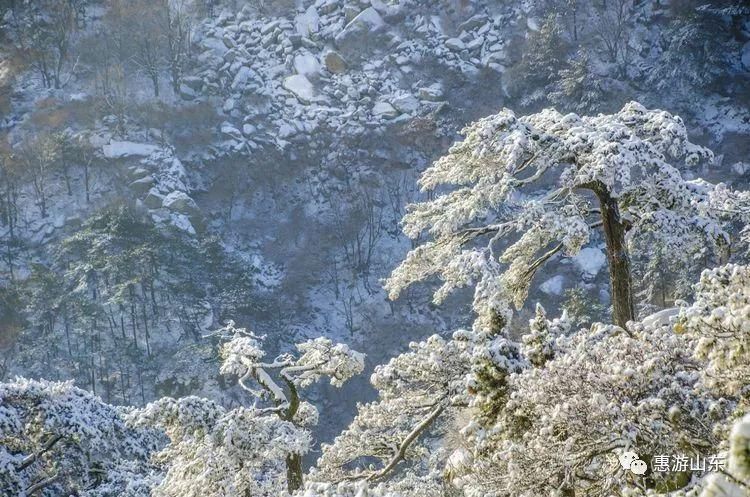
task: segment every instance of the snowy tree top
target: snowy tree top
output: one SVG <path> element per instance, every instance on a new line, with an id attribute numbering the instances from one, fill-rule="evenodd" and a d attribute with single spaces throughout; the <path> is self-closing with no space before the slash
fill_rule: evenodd
<path id="1" fill-rule="evenodd" d="M 508 317 L 511 303 L 520 308 L 526 298 L 535 271 L 558 253 L 574 256 L 590 241 L 593 232 L 602 226 L 602 202 L 616 205 L 630 245 L 641 233 L 650 232 L 687 258 L 706 251 L 706 246 L 718 251 L 730 241 L 724 221 L 748 218 L 748 195 L 725 187 L 683 177 L 680 170 L 713 158 L 712 152 L 689 141 L 683 119 L 664 111 L 647 109 L 633 101 L 617 113 L 592 116 L 564 115 L 551 108 L 522 118 L 507 109 L 469 125 L 461 131 L 466 136 L 424 172 L 419 182 L 423 189 L 438 191 L 432 199 L 409 205 L 402 222 L 405 234 L 414 239 L 426 232 L 433 237 L 409 252 L 406 258 L 385 283 L 390 297 L 395 299 L 404 288 L 417 281 L 438 277 L 443 284 L 434 295 L 438 304 L 455 288 L 474 285 L 479 328 L 489 328 L 494 315 Z"/>

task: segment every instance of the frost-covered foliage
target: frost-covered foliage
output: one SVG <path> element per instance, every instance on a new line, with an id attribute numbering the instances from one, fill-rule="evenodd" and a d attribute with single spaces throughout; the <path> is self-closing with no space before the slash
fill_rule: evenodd
<path id="1" fill-rule="evenodd" d="M 647 81 L 661 89 L 669 88 L 674 89 L 704 88 L 716 84 L 726 84 L 730 78 L 731 68 L 734 63 L 733 56 L 739 52 L 740 46 L 731 34 L 731 30 L 727 28 L 727 15 L 733 15 L 728 12 L 714 9 L 707 3 L 697 10 L 678 17 L 669 29 L 663 33 L 663 42 L 666 46 L 650 72 Z"/>
<path id="2" fill-rule="evenodd" d="M 538 302 L 535 311 L 535 317 L 529 321 L 529 333 L 522 336 L 522 345 L 521 350 L 533 366 L 540 367 L 553 358 L 555 354 L 557 339 L 566 335 L 570 332 L 571 324 L 565 311 L 560 318 L 548 320 L 545 309 Z"/>
<path id="3" fill-rule="evenodd" d="M 150 474 L 153 468 L 147 459 L 156 450 L 159 439 L 153 432 L 130 428 L 124 420 L 122 410 L 107 404 L 87 391 L 74 387 L 71 382 L 50 382 L 18 378 L 14 381 L 0 384 L 0 495 L 24 497 L 34 495 L 77 495 L 92 497 L 123 495 L 130 497 L 148 497 L 153 478 Z"/>
<path id="4" fill-rule="evenodd" d="M 750 381 L 750 267 L 741 265 L 730 264 L 713 269 L 704 271 L 699 282 L 695 287 L 695 300 L 691 305 L 683 304 L 676 327 L 679 331 L 686 331 L 699 338 L 695 354 L 708 362 L 702 372 L 704 380 L 710 388 L 720 391 L 727 395 L 747 398 Z"/>
<path id="5" fill-rule="evenodd" d="M 398 481 L 390 481 L 383 483 L 373 483 L 366 480 L 340 482 L 336 484 L 316 482 L 309 482 L 305 485 L 305 489 L 295 497 L 426 497 L 447 496 L 451 490 L 444 482 L 439 472 L 435 472 L 425 476 L 417 476 L 409 472 L 399 475 Z"/>
<path id="6" fill-rule="evenodd" d="M 346 344 L 334 344 L 329 338 L 321 337 L 297 344 L 298 355 L 283 354 L 268 362 L 263 362 L 265 353 L 260 347 L 262 338 L 242 328 L 235 328 L 231 321 L 224 327 L 215 333 L 231 339 L 222 345 L 220 353 L 222 360 L 221 373 L 239 377 L 241 386 L 261 399 L 269 396 L 276 405 L 272 410 L 281 411 L 293 409 L 292 416 L 297 412 L 299 399 L 297 389 L 307 387 L 327 376 L 333 386 L 340 386 L 353 376 L 362 372 L 364 368 L 364 355 L 350 349 Z M 251 379 L 255 380 L 266 392 L 257 392 L 245 383 Z M 269 373 L 275 373 L 290 391 L 286 392 Z"/>
<path id="7" fill-rule="evenodd" d="M 311 441 L 309 433 L 275 416 L 270 416 L 257 409 L 239 408 L 228 411 L 211 401 L 194 397 L 179 399 L 163 398 L 130 415 L 130 421 L 136 425 L 163 428 L 171 441 L 155 458 L 164 467 L 165 477 L 150 495 L 168 497 L 222 497 L 234 495 L 275 496 L 284 495 L 287 489 L 286 458 L 291 454 L 304 454 L 309 448 Z"/>
<path id="8" fill-rule="evenodd" d="M 498 415 L 494 424 L 478 429 L 470 426 L 464 431 L 477 442 L 477 453 L 471 473 L 454 481 L 469 497 L 511 495 L 522 497 L 553 494 L 557 491 L 594 496 L 609 496 L 628 487 L 639 488 L 644 483 L 621 468 L 617 456 L 628 449 L 640 454 L 712 454 L 718 441 L 710 428 L 726 416 L 726 405 L 711 398 L 696 386 L 699 379 L 688 339 L 664 327 L 655 329 L 638 325 L 629 331 L 614 326 L 594 325 L 591 330 L 582 330 L 568 337 L 560 335 L 555 341 L 553 358 L 540 367 L 528 368 L 509 378 L 509 399 Z M 649 487 L 666 484 L 669 476 L 654 473 Z"/>
<path id="9" fill-rule="evenodd" d="M 419 183 L 424 190 L 438 190 L 434 199 L 410 205 L 403 221 L 404 233 L 415 240 L 427 231 L 433 238 L 411 251 L 385 284 L 392 299 L 414 282 L 437 276 L 443 283 L 434 296 L 439 303 L 455 288 L 476 285 L 474 305 L 481 327 L 488 327 L 495 314 L 507 315 L 511 303 L 522 306 L 535 272 L 557 252 L 574 255 L 591 240 L 593 232 L 604 225 L 612 273 L 614 263 L 627 265 L 620 279 L 630 279 L 627 257 L 619 256 L 621 239 L 638 240 L 638 235 L 647 232 L 659 237 L 668 249 L 688 259 L 709 251 L 720 252 L 730 241 L 723 220 L 734 215 L 744 216 L 736 204 L 744 204 L 746 195 L 735 193 L 723 184 L 713 185 L 701 180 L 686 180 L 679 170 L 712 158 L 711 152 L 690 142 L 681 118 L 631 102 L 616 114 L 590 117 L 559 113 L 552 109 L 520 118 L 507 109 L 469 125 L 463 131 L 465 138 L 423 173 Z"/>
<path id="10" fill-rule="evenodd" d="M 279 497 L 297 489 L 302 485 L 301 456 L 308 452 L 313 441 L 308 428 L 317 423 L 318 413 L 313 405 L 300 399 L 298 388 L 305 387 L 327 375 L 337 387 L 363 369 L 364 356 L 322 337 L 299 344 L 297 357 L 286 353 L 268 364 L 260 362 L 264 355 L 258 337 L 230 323 L 217 333 L 228 340 L 221 348 L 223 374 L 240 376 L 240 384 L 254 394 L 255 406 L 228 409 L 210 400 L 193 396 L 177 399 L 166 397 L 140 408 L 116 408 L 69 384 L 19 379 L 11 383 L 0 384 L 0 489 L 4 495 L 29 496 L 43 489 L 43 495 L 61 495 L 70 492 L 91 497 L 102 497 L 122 494 L 128 497 L 156 496 L 169 497 L 224 497 L 238 495 Z M 269 394 L 274 406 L 267 408 L 256 407 Z M 253 378 L 263 389 L 257 393 L 246 383 Z M 285 385 L 280 386 L 266 370 L 276 372 Z"/>
<path id="11" fill-rule="evenodd" d="M 272 420 L 288 425 L 297 432 L 297 437 L 310 437 L 307 429 L 318 422 L 318 411 L 312 404 L 303 400 L 301 390 L 327 376 L 333 386 L 340 386 L 353 376 L 362 372 L 364 368 L 364 355 L 352 350 L 344 344 L 334 344 L 330 339 L 322 337 L 306 341 L 297 345 L 297 354 L 283 354 L 268 362 L 264 362 L 265 353 L 261 348 L 262 338 L 243 328 L 236 328 L 230 320 L 225 327 L 218 330 L 214 334 L 227 341 L 222 344 L 220 354 L 222 359 L 221 374 L 239 377 L 239 385 L 253 396 L 256 406 L 259 402 L 270 401 L 271 405 L 252 411 L 256 415 L 263 415 Z M 303 485 L 301 457 L 307 450 L 307 443 L 299 443 L 297 448 L 286 450 L 284 457 L 285 465 L 284 486 L 290 493 L 297 490 Z M 274 495 L 272 489 L 278 492 L 278 484 L 266 490 L 271 493 L 257 494 L 258 490 L 253 495 Z M 261 389 L 257 391 L 250 383 L 252 379 Z"/>
<path id="12" fill-rule="evenodd" d="M 118 205 L 98 212 L 85 221 L 75 234 L 65 238 L 51 256 L 51 264 L 35 264 L 22 286 L 28 322 L 24 337 L 29 343 L 13 357 L 14 364 L 33 375 L 48 375 L 49 365 L 39 357 L 54 359 L 59 377 L 70 377 L 111 403 L 142 403 L 160 394 L 184 395 L 187 385 L 216 383 L 195 358 L 197 342 L 216 316 L 231 312 L 244 312 L 260 303 L 253 296 L 252 273 L 239 270 L 238 261 L 226 253 L 219 240 L 214 237 L 195 238 L 175 228 L 156 225 L 143 210 L 131 205 Z M 51 344 L 47 336 L 59 336 L 59 340 Z M 154 360 L 163 356 L 171 357 L 169 362 Z M 201 358 L 209 354 L 200 350 Z"/>
<path id="13" fill-rule="evenodd" d="M 350 426 L 330 445 L 324 445 L 317 471 L 312 476 L 313 481 L 340 482 L 352 480 L 366 480 L 376 482 L 397 472 L 399 480 L 409 475 L 429 475 L 432 469 L 429 463 L 433 457 L 439 458 L 442 450 L 431 445 L 430 441 L 444 432 L 446 421 L 451 419 L 461 407 L 467 406 L 469 400 L 466 393 L 466 378 L 470 371 L 471 357 L 471 345 L 464 333 L 458 332 L 451 341 L 435 335 L 422 342 L 410 344 L 410 351 L 394 358 L 385 365 L 377 367 L 371 378 L 371 382 L 379 392 L 379 400 L 358 406 L 358 414 Z M 407 466 L 411 469 L 403 473 L 401 466 Z"/>
<path id="14" fill-rule="evenodd" d="M 728 466 L 725 473 L 717 473 L 709 476 L 700 497 L 746 497 L 750 492 L 750 414 L 735 423 L 731 431 L 729 439 Z"/>
<path id="15" fill-rule="evenodd" d="M 447 495 L 456 490 L 445 483 L 445 474 L 463 473 L 465 469 L 457 457 L 449 440 L 469 409 L 488 417 L 493 414 L 493 408 L 507 400 L 507 383 L 509 375 L 520 372 L 525 364 L 516 345 L 502 335 L 491 336 L 460 330 L 447 339 L 434 335 L 422 342 L 410 344 L 410 351 L 394 358 L 385 365 L 377 367 L 370 380 L 379 393 L 378 401 L 358 405 L 358 414 L 350 426 L 330 445 L 326 445 L 306 488 L 311 496 L 361 495 L 426 497 L 436 495 Z"/>

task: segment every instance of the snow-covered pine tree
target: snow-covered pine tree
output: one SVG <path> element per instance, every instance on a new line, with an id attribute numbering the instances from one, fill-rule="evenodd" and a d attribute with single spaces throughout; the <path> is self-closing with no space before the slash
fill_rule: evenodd
<path id="1" fill-rule="evenodd" d="M 268 400 L 272 404 L 259 412 L 270 414 L 303 430 L 318 423 L 318 412 L 316 407 L 302 398 L 302 390 L 327 377 L 332 385 L 340 386 L 353 376 L 362 372 L 364 368 L 364 355 L 351 349 L 347 345 L 333 343 L 329 338 L 321 337 L 297 344 L 297 354 L 288 353 L 280 355 L 270 362 L 264 361 L 265 353 L 260 347 L 263 338 L 241 328 L 236 328 L 231 320 L 225 327 L 217 331 L 218 335 L 230 339 L 222 345 L 220 353 L 222 360 L 221 373 L 239 377 L 239 385 L 259 401 Z M 286 477 L 289 493 L 302 487 L 302 459 L 303 451 L 291 451 L 286 458 Z M 259 386 L 260 390 L 253 387 L 251 381 Z"/>
<path id="2" fill-rule="evenodd" d="M 350 426 L 329 445 L 325 445 L 316 470 L 311 476 L 313 481 L 337 484 L 342 482 L 362 480 L 375 483 L 390 480 L 397 474 L 396 480 L 408 477 L 430 478 L 430 474 L 438 469 L 440 456 L 432 457 L 429 441 L 441 435 L 447 422 L 461 409 L 468 406 L 465 382 L 471 363 L 469 334 L 457 332 L 451 341 L 435 335 L 422 342 L 410 344 L 410 351 L 395 357 L 386 364 L 377 367 L 370 380 L 378 392 L 378 401 L 358 405 L 358 414 Z"/>
<path id="3" fill-rule="evenodd" d="M 607 246 L 614 323 L 622 327 L 635 317 L 629 251 L 639 248 L 629 244 L 639 233 L 650 232 L 675 253 L 690 258 L 708 248 L 719 254 L 730 241 L 724 222 L 730 218 L 747 218 L 747 194 L 734 192 L 722 184 L 713 185 L 699 179 L 689 180 L 679 170 L 713 158 L 711 151 L 689 142 L 683 120 L 664 111 L 647 109 L 633 101 L 616 114 L 592 116 L 564 115 L 550 108 L 529 116 L 519 117 L 507 109 L 473 123 L 462 131 L 466 138 L 424 172 L 419 182 L 423 190 L 438 190 L 433 199 L 409 205 L 402 229 L 413 240 L 427 231 L 433 238 L 412 250 L 385 283 L 391 298 L 396 298 L 403 289 L 415 282 L 437 275 L 444 283 L 435 294 L 435 302 L 441 302 L 454 288 L 476 284 L 474 305 L 480 328 L 488 329 L 499 315 L 507 317 L 511 303 L 520 308 L 526 298 L 531 281 L 538 269 L 559 252 L 573 256 L 589 241 L 595 229 L 601 231 Z"/>

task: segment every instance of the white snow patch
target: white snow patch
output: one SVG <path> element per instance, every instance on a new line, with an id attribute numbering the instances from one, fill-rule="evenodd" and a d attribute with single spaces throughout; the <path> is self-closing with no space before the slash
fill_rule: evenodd
<path id="1" fill-rule="evenodd" d="M 294 62 L 294 66 L 297 73 L 304 76 L 316 75 L 320 72 L 321 66 L 316 57 L 310 54 L 295 55 Z"/>
<path id="2" fill-rule="evenodd" d="M 314 5 L 312 5 L 302 14 L 298 15 L 295 19 L 295 24 L 297 32 L 304 37 L 308 37 L 312 34 L 318 32 L 320 23 L 320 18 Z"/>
<path id="3" fill-rule="evenodd" d="M 387 118 L 394 117 L 398 115 L 398 111 L 390 104 L 386 102 L 379 102 L 374 105 L 373 110 L 373 114 L 377 116 Z"/>
<path id="4" fill-rule="evenodd" d="M 169 218 L 170 223 L 177 228 L 190 234 L 197 234 L 192 224 L 187 216 L 183 214 L 172 212 Z"/>
<path id="5" fill-rule="evenodd" d="M 605 255 L 601 249 L 593 247 L 588 247 L 583 249 L 574 257 L 574 261 L 586 278 L 594 278 L 606 263 L 606 259 Z"/>
<path id="6" fill-rule="evenodd" d="M 368 7 L 359 14 L 347 25 L 346 30 L 351 26 L 367 26 L 371 31 L 381 27 L 385 24 L 379 13 L 372 7 Z"/>
<path id="7" fill-rule="evenodd" d="M 313 86 L 307 78 L 304 75 L 299 74 L 291 76 L 284 79 L 283 83 L 283 87 L 295 95 L 298 99 L 304 103 L 308 103 L 313 100 L 314 96 Z"/>
<path id="8" fill-rule="evenodd" d="M 565 279 L 562 275 L 557 275 L 547 280 L 540 285 L 540 290 L 545 293 L 549 295 L 558 295 L 558 296 L 562 294 L 563 286 Z"/>
<path id="9" fill-rule="evenodd" d="M 679 307 L 671 307 L 673 308 L 664 309 L 648 316 L 642 320 L 643 325 L 647 328 L 651 328 L 664 326 L 669 324 L 671 318 L 679 313 Z"/>
<path id="10" fill-rule="evenodd" d="M 157 145 L 148 144 L 125 141 L 111 141 L 110 143 L 102 147 L 102 152 L 106 158 L 121 158 L 133 156 L 148 156 L 160 149 Z"/>

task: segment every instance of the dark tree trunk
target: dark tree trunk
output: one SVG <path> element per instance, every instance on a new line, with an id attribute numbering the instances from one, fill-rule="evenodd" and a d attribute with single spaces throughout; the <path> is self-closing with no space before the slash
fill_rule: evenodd
<path id="1" fill-rule="evenodd" d="M 89 168 L 88 164 L 84 164 L 84 177 L 85 187 L 86 203 L 90 203 L 90 193 L 89 172 Z"/>
<path id="2" fill-rule="evenodd" d="M 621 219 L 617 202 L 603 186 L 594 190 L 599 200 L 605 240 L 610 277 L 611 298 L 612 302 L 614 324 L 624 328 L 628 321 L 634 320 L 634 308 L 632 292 L 630 261 L 625 242 L 625 227 Z"/>
<path id="3" fill-rule="evenodd" d="M 302 469 L 302 462 L 300 454 L 290 454 L 286 459 L 288 489 L 290 493 L 293 493 L 301 488 L 303 484 Z"/>
<path id="4" fill-rule="evenodd" d="M 299 454 L 289 454 L 286 458 L 287 478 L 288 490 L 290 494 L 293 494 L 303 486 L 303 480 L 302 459 Z M 300 405 L 300 398 L 295 384 L 285 377 L 283 379 L 289 390 L 289 405 L 286 411 L 280 417 L 285 420 L 293 423 Z"/>

